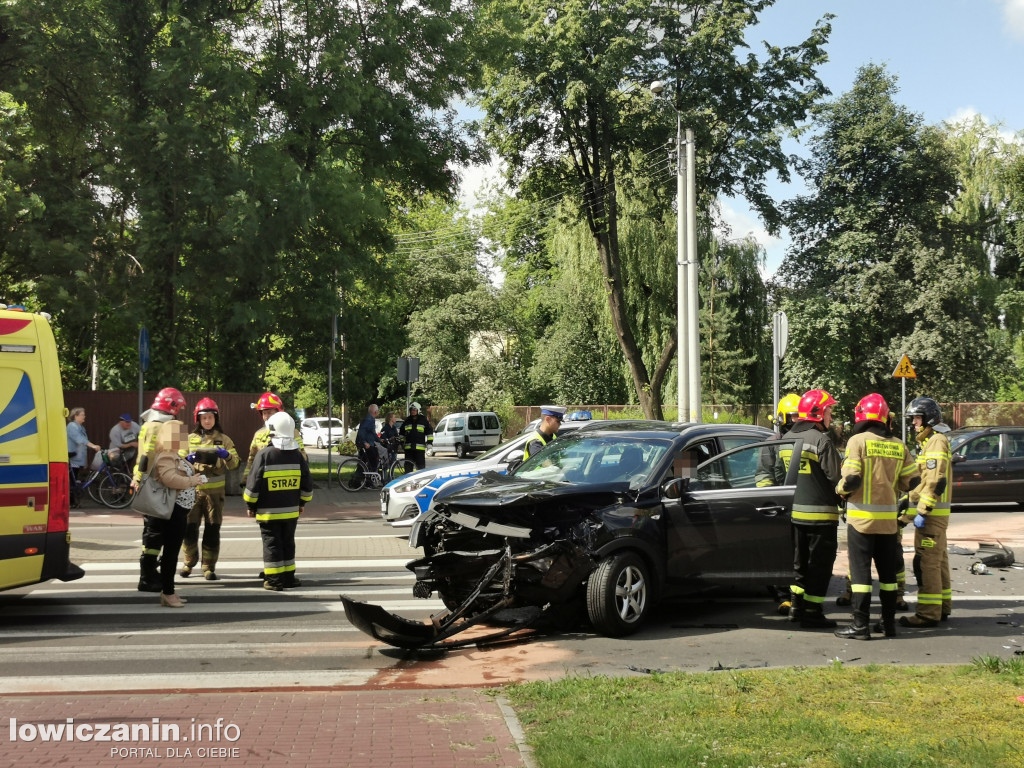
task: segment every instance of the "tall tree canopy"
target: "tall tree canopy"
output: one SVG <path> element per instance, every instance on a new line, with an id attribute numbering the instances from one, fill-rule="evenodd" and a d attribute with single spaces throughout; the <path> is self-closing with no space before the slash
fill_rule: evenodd
<path id="1" fill-rule="evenodd" d="M 644 356 L 626 286 L 628 274 L 620 241 L 620 178 L 629 171 L 650 172 L 644 165 L 672 131 L 675 115 L 653 107 L 647 87 L 656 79 L 674 78 L 674 105 L 686 126 L 694 127 L 698 150 L 697 185 L 705 215 L 718 195 L 739 193 L 749 199 L 773 229 L 779 222 L 779 214 L 765 190 L 765 177 L 771 170 L 788 179 L 787 161 L 780 145 L 785 131 L 795 129 L 824 90 L 816 74 L 830 29 L 826 16 L 800 45 L 784 48 L 765 44 L 760 56 L 747 52 L 746 33 L 770 0 L 684 2 L 671 6 L 641 0 L 550 3 L 543 0 L 484 0 L 481 14 L 489 41 L 481 103 L 486 112 L 484 125 L 487 137 L 504 160 L 521 197 L 537 200 L 560 195 L 572 200 L 589 228 L 614 329 L 640 403 L 648 417 L 661 417 L 661 390 L 652 383 L 663 378 L 664 370 L 652 377 L 651 366 L 669 367 L 671 354 Z M 671 197 L 666 188 L 661 200 L 666 207 Z"/>

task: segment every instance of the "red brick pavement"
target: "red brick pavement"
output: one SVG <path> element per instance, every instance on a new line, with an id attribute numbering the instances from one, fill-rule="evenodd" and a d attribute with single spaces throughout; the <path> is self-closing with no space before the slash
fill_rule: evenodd
<path id="1" fill-rule="evenodd" d="M 449 768 L 453 765 L 531 766 L 529 755 L 521 753 L 513 734 L 519 725 L 507 722 L 497 699 L 484 690 L 463 688 L 439 690 L 368 690 L 256 691 L 188 694 L 159 693 L 0 696 L 7 723 L 0 722 L 0 766 L 65 765 L 81 768 L 132 765 L 160 768 L 167 766 L 275 766 L 322 768 Z M 86 725 L 85 736 L 99 724 L 111 724 L 110 734 L 115 735 L 117 724 L 152 726 L 155 717 L 162 726 L 177 724 L 181 741 L 130 739 L 126 741 L 63 740 L 59 741 L 27 740 L 41 723 L 67 727 L 67 718 L 73 718 L 76 732 Z M 222 717 L 219 741 L 206 726 L 215 726 Z M 202 739 L 192 736 L 193 723 Z"/>

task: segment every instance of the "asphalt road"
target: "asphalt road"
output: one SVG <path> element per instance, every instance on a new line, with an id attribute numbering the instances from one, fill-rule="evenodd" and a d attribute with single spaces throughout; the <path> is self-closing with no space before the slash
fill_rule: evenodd
<path id="1" fill-rule="evenodd" d="M 898 638 L 865 642 L 839 640 L 827 631 L 802 631 L 781 617 L 768 597 L 673 601 L 660 606 L 644 629 L 630 638 L 608 639 L 581 628 L 484 648 L 471 647 L 437 655 L 419 655 L 386 647 L 347 624 L 338 596 L 344 593 L 415 620 L 424 620 L 441 605 L 411 597 L 412 576 L 403 566 L 413 555 L 402 532 L 381 523 L 373 494 L 362 493 L 359 500 L 341 499 L 320 518 L 301 521 L 297 557 L 303 588 L 283 593 L 265 592 L 256 576 L 261 567 L 259 534 L 254 523 L 235 514 L 225 522 L 219 582 L 178 579 L 179 591 L 190 603 L 182 610 L 160 608 L 156 595 L 136 592 L 140 523 L 134 516 L 87 508 L 72 519 L 74 559 L 86 569 L 85 579 L 65 584 L 56 582 L 0 593 L 0 677 L 7 692 L 267 687 L 332 685 L 381 688 L 494 684 L 509 681 L 557 678 L 568 674 L 641 675 L 654 671 L 684 671 L 801 665 L 965 663 L 978 656 L 1010 657 L 1024 653 L 1024 567 L 1013 567 L 978 576 L 971 573 L 972 554 L 952 554 L 954 605 L 953 619 L 932 630 L 902 630 Z M 954 515 L 950 540 L 956 551 L 974 552 L 979 540 L 1002 540 L 1024 557 L 1024 512 L 975 513 Z M 846 561 L 839 559 L 830 595 L 839 594 Z M 836 609 L 831 599 L 826 607 L 833 618 L 846 619 L 848 609 Z"/>

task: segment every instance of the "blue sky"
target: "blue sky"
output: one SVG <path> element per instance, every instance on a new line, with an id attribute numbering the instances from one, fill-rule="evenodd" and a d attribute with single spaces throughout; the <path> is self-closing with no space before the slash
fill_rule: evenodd
<path id="1" fill-rule="evenodd" d="M 1024 101 L 1020 79 L 1024 71 L 1024 0 L 781 0 L 762 14 L 759 25 L 748 33 L 748 41 L 756 51 L 755 41 L 767 40 L 775 44 L 793 44 L 802 41 L 817 19 L 827 12 L 835 15 L 827 51 L 830 59 L 819 71 L 834 99 L 850 89 L 859 67 L 869 63 L 882 64 L 898 79 L 898 101 L 932 125 L 978 113 L 991 123 L 1000 123 L 1008 134 L 1024 131 Z M 767 273 L 776 271 L 788 242 L 785 238 L 769 238 L 742 200 L 724 201 L 724 211 L 736 237 L 751 233 L 767 248 Z M 774 184 L 770 191 L 779 201 L 800 193 L 804 189 L 799 180 L 793 185 Z M 801 148 L 794 143 L 790 151 L 802 155 Z"/>
<path id="2" fill-rule="evenodd" d="M 836 99 L 851 88 L 859 67 L 869 63 L 884 64 L 897 79 L 897 100 L 932 125 L 980 113 L 989 123 L 1000 123 L 1008 135 L 1024 131 L 1024 83 L 1024 0 L 780 0 L 761 14 L 760 24 L 748 31 L 747 42 L 756 53 L 762 51 L 761 39 L 777 45 L 799 44 L 825 12 L 835 16 L 827 49 L 830 60 L 820 68 L 820 77 Z M 724 200 L 723 213 L 732 230 L 730 237 L 754 236 L 766 249 L 766 272 L 771 275 L 780 263 L 789 240 L 769 237 L 743 200 Z M 474 193 L 484 181 L 498 178 L 493 166 L 465 169 L 462 199 L 465 206 L 473 207 Z M 768 189 L 778 202 L 804 191 L 798 178 L 793 185 L 774 183 Z M 805 154 L 795 142 L 786 148 L 790 153 Z"/>

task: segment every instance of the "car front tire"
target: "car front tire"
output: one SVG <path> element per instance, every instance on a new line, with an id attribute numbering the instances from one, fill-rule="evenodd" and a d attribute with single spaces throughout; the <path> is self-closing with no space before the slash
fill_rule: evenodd
<path id="1" fill-rule="evenodd" d="M 316 446 L 319 450 L 324 448 L 324 442 L 322 438 L 323 437 L 318 437 L 316 442 Z"/>
<path id="2" fill-rule="evenodd" d="M 646 618 L 653 599 L 653 587 L 648 566 L 640 556 L 631 551 L 615 554 L 600 562 L 597 568 L 591 573 L 587 583 L 587 611 L 591 622 L 596 630 L 605 636 L 620 637 L 634 633 Z"/>
<path id="3" fill-rule="evenodd" d="M 466 457 L 467 453 L 464 443 L 457 443 L 455 447 L 455 451 L 457 458 L 462 459 Z"/>

